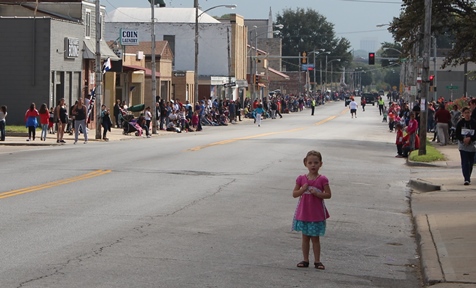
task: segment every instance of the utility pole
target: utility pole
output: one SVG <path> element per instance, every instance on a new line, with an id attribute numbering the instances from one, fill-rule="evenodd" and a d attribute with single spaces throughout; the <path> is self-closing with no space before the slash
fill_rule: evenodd
<path id="1" fill-rule="evenodd" d="M 150 1 L 151 5 L 151 75 L 151 92 L 152 104 L 151 109 L 153 109 L 152 118 L 152 134 L 157 134 L 156 103 L 156 95 L 157 97 L 156 88 L 156 57 L 155 52 L 156 48 L 155 33 L 155 12 L 154 1 Z"/>
<path id="2" fill-rule="evenodd" d="M 426 129 L 427 125 L 427 102 L 429 91 L 429 77 L 430 55 L 431 29 L 431 20 L 432 4 L 432 0 L 425 0 L 425 20 L 424 24 L 423 53 L 423 61 L 421 97 L 420 110 L 421 108 L 420 117 L 420 127 L 419 131 L 420 143 L 419 151 L 418 155 L 426 155 L 426 141 L 427 133 Z"/>
<path id="3" fill-rule="evenodd" d="M 96 119 L 96 132 L 95 139 L 101 139 L 101 125 L 99 121 L 101 116 L 101 112 L 102 82 L 101 61 L 101 55 L 100 46 L 101 36 L 102 20 L 100 12 L 100 0 L 95 0 L 95 12 L 96 22 L 95 27 L 96 33 L 95 38 L 96 42 L 95 73 L 95 94 L 96 100 L 94 104 L 96 107 L 97 116 Z"/>

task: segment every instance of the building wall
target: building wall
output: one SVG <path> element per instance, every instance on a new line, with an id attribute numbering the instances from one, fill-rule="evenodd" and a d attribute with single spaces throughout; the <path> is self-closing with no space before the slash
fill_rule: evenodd
<path id="1" fill-rule="evenodd" d="M 198 67 L 199 75 L 206 75 L 223 76 L 228 75 L 227 27 L 228 26 L 221 23 L 215 24 L 210 24 L 199 24 L 199 46 Z M 156 40 L 163 40 L 164 35 L 175 35 L 174 70 L 183 71 L 187 71 L 194 70 L 195 59 L 194 56 L 194 23 L 155 23 Z M 150 32 L 150 23 L 129 23 L 105 22 L 105 41 L 117 40 L 121 28 L 134 29 L 139 30 L 139 41 L 150 41 L 151 37 Z"/>
<path id="2" fill-rule="evenodd" d="M 79 97 L 84 96 L 82 92 L 82 79 L 83 59 L 82 54 L 84 34 L 84 29 L 81 24 L 62 21 L 53 20 L 51 25 L 50 50 L 50 67 L 52 74 L 51 88 L 48 106 L 55 106 L 57 102 L 60 98 L 65 98 L 66 105 L 72 105 Z M 79 48 L 78 57 L 67 58 L 68 52 L 67 42 L 65 45 L 65 38 L 69 38 L 78 39 Z M 56 83 L 55 80 L 59 77 L 64 79 L 64 83 Z"/>
<path id="3" fill-rule="evenodd" d="M 8 123 L 18 125 L 24 124 L 23 116 L 31 103 L 35 102 L 38 107 L 43 103 L 48 103 L 50 90 L 50 38 L 51 32 L 50 28 L 51 22 L 51 18 L 42 18 L 38 19 L 28 18 L 2 18 L 0 21 L 0 39 L 4 39 L 0 43 L 0 61 L 3 67 L 0 71 L 0 87 L 2 87 L 2 93 L 0 93 L 0 104 L 8 106 Z"/>
<path id="4" fill-rule="evenodd" d="M 281 65 L 282 45 L 282 39 L 280 38 L 258 38 L 257 45 L 258 49 L 266 51 L 268 54 L 268 66 L 278 71 L 281 71 Z"/>

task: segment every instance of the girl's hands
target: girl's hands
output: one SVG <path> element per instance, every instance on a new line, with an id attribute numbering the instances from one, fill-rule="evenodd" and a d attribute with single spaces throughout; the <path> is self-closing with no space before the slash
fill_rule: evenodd
<path id="1" fill-rule="evenodd" d="M 309 185 L 306 183 L 301 187 L 302 194 L 303 193 L 307 190 Z"/>

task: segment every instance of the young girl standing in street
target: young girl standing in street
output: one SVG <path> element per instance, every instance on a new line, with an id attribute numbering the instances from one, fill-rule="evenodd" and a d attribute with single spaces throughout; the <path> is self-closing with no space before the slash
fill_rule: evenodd
<path id="1" fill-rule="evenodd" d="M 302 231 L 302 245 L 303 261 L 297 264 L 297 267 L 302 268 L 309 267 L 309 261 L 310 243 L 312 241 L 314 257 L 314 265 L 316 269 L 324 270 L 325 268 L 320 259 L 320 236 L 325 236 L 326 224 L 326 219 L 330 217 L 324 203 L 324 199 L 331 199 L 331 191 L 328 178 L 318 173 L 322 165 L 322 157 L 320 152 L 312 150 L 307 153 L 303 161 L 308 170 L 308 174 L 298 176 L 296 180 L 296 184 L 293 191 L 293 198 L 300 197 L 293 222 L 293 231 Z"/>

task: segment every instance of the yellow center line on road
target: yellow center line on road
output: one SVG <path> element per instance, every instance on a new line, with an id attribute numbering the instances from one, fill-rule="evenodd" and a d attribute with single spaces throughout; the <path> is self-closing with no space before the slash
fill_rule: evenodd
<path id="1" fill-rule="evenodd" d="M 237 141 L 250 139 L 267 136 L 272 135 L 287 133 L 303 130 L 306 128 L 297 128 L 291 130 L 275 132 L 266 133 L 243 137 L 224 140 L 216 142 L 201 146 L 199 146 L 188 149 L 188 151 L 196 151 L 210 147 L 218 145 L 222 145 L 232 143 Z"/>
<path id="2" fill-rule="evenodd" d="M 212 143 L 205 145 L 194 147 L 187 150 L 188 151 L 197 151 L 210 147 L 218 145 L 222 145 L 232 143 L 237 141 L 250 139 L 267 136 L 272 135 L 287 133 L 299 131 L 306 129 L 304 128 L 297 128 L 291 130 L 276 132 L 266 133 L 243 137 L 224 140 Z M 340 115 L 335 115 L 327 118 L 321 121 L 316 123 L 315 125 L 320 125 L 325 123 L 336 118 L 336 117 Z M 339 114 L 343 114 L 349 110 L 345 109 Z"/>
<path id="3" fill-rule="evenodd" d="M 0 199 L 16 196 L 27 193 L 33 192 L 44 189 L 71 183 L 87 179 L 100 176 L 111 172 L 111 170 L 96 170 L 89 173 L 64 179 L 46 183 L 38 185 L 10 191 L 0 193 Z"/>

